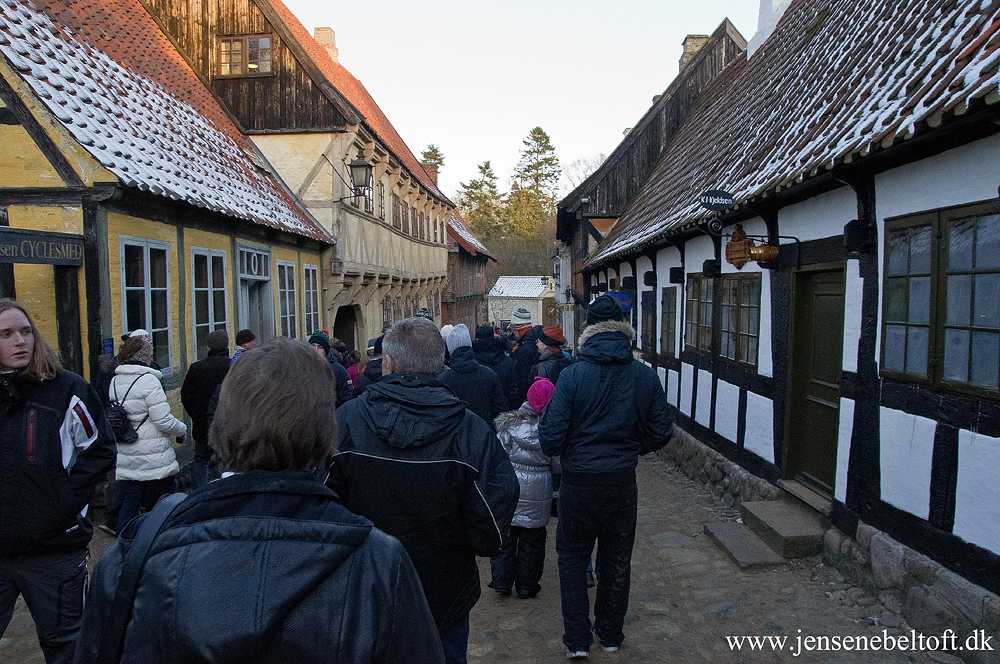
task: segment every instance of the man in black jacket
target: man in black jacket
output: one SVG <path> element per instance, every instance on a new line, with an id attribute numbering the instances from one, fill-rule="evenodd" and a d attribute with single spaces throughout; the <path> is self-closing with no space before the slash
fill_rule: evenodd
<path id="1" fill-rule="evenodd" d="M 381 335 L 372 341 L 371 346 L 373 354 L 371 358 L 366 364 L 364 369 L 358 379 L 358 384 L 354 386 L 354 397 L 360 396 L 370 385 L 379 381 L 382 376 L 382 346 L 384 335 Z"/>
<path id="2" fill-rule="evenodd" d="M 466 403 L 471 411 L 479 416 L 493 428 L 493 419 L 509 409 L 507 398 L 497 376 L 491 369 L 480 364 L 476 359 L 467 327 L 463 324 L 457 324 L 449 334 L 446 342 L 451 358 L 439 379 L 453 391 L 460 399 Z"/>
<path id="3" fill-rule="evenodd" d="M 520 407 L 522 401 L 517 401 L 516 392 L 516 381 L 514 361 L 507 353 L 505 340 L 495 335 L 493 327 L 487 324 L 476 327 L 475 338 L 472 342 L 473 351 L 478 362 L 494 371 L 504 392 L 506 398 L 508 410 L 514 410 Z"/>
<path id="4" fill-rule="evenodd" d="M 279 337 L 243 354 L 222 386 L 211 442 L 232 474 L 195 492 L 175 509 L 150 547 L 122 645 L 122 662 L 285 662 L 301 664 L 328 662 L 369 662 L 374 664 L 443 663 L 440 641 L 413 565 L 399 541 L 374 528 L 369 520 L 349 512 L 315 474 L 332 450 L 337 436 L 333 374 L 312 348 L 300 341 Z M 146 515 L 132 521 L 95 566 L 76 662 L 92 664 L 108 624 L 124 560 Z"/>
<path id="5" fill-rule="evenodd" d="M 445 344 L 437 328 L 428 320 L 416 317 L 396 322 L 383 338 L 383 378 L 336 412 L 340 432 L 338 450 L 332 459 L 328 484 L 339 495 L 348 509 L 371 520 L 377 527 L 399 538 L 414 563 L 441 637 L 447 662 L 465 662 L 469 631 L 469 613 L 481 594 L 476 557 L 494 555 L 506 539 L 520 492 L 513 467 L 491 428 L 436 378 L 443 368 Z"/>
<path id="6" fill-rule="evenodd" d="M 209 426 L 206 419 L 209 403 L 216 389 L 225 379 L 230 366 L 229 349 L 229 339 L 225 330 L 216 330 L 207 335 L 205 342 L 208 349 L 207 357 L 194 363 L 189 367 L 181 388 L 181 401 L 192 422 L 192 432 L 195 442 L 195 453 L 192 471 L 192 482 L 195 489 L 199 488 L 208 483 L 210 463 L 213 453 L 208 443 Z"/>
<path id="7" fill-rule="evenodd" d="M 620 307 L 610 296 L 599 296 L 589 307 L 586 326 L 580 338 L 579 361 L 564 370 L 538 428 L 542 450 L 549 456 L 561 455 L 562 476 L 558 504 L 557 548 L 565 643 L 568 658 L 586 657 L 595 634 L 605 651 L 615 651 L 625 638 L 622 630 L 628 603 L 631 559 L 637 516 L 637 489 L 635 473 L 639 455 L 663 448 L 673 433 L 663 388 L 655 371 L 633 357 L 632 348 L 635 332 L 624 320 Z M 595 621 L 591 625 L 586 571 L 596 539 L 598 551 L 598 585 L 594 611 Z"/>

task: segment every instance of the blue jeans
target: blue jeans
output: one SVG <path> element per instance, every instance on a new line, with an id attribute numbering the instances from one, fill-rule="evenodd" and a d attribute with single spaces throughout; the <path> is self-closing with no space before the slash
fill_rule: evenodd
<path id="1" fill-rule="evenodd" d="M 213 454 L 213 450 L 208 446 L 207 442 L 195 441 L 195 453 L 192 468 L 192 484 L 194 489 L 198 489 L 209 483 L 210 473 L 210 465 Z"/>
<path id="2" fill-rule="evenodd" d="M 541 589 L 539 582 L 543 572 L 546 535 L 546 528 L 527 528 L 512 526 L 509 539 L 499 553 L 491 557 L 492 580 L 489 587 L 499 590 L 508 591 L 515 586 L 519 597 L 526 598 L 535 596 Z"/>
<path id="3" fill-rule="evenodd" d="M 149 512 L 161 497 L 176 492 L 177 485 L 175 476 L 169 476 L 161 479 L 145 481 L 129 480 L 117 480 L 122 486 L 122 503 L 117 523 L 116 532 L 120 535 L 126 524 L 138 514 L 140 506 Z"/>
<path id="4" fill-rule="evenodd" d="M 446 664 L 467 664 L 467 653 L 470 629 L 469 615 L 467 612 L 461 619 L 446 630 L 440 633 L 441 641 L 445 657 Z"/>
<path id="5" fill-rule="evenodd" d="M 628 606 L 632 548 L 634 544 L 637 515 L 637 487 L 634 481 L 626 485 L 592 486 L 570 485 L 564 481 L 560 489 L 556 540 L 564 631 L 563 641 L 568 650 L 589 650 L 595 633 L 603 646 L 618 646 L 624 641 L 623 626 Z M 597 545 L 597 585 L 593 626 L 590 620 L 590 607 L 586 581 L 586 573 L 595 541 Z"/>

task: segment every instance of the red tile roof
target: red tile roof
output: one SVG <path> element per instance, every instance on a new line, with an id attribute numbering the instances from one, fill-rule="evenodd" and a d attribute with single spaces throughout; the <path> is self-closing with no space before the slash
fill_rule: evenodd
<path id="1" fill-rule="evenodd" d="M 1000 99 L 1000 5 L 997 1 L 911 0 L 793 0 L 775 31 L 749 61 L 741 55 L 706 89 L 665 151 L 650 178 L 589 261 L 592 265 L 656 240 L 709 214 L 697 204 L 698 193 L 717 188 L 730 191 L 739 206 L 929 130 L 966 111 L 976 99 L 995 105 Z"/>
<path id="2" fill-rule="evenodd" d="M 432 195 L 451 204 L 450 200 L 439 190 L 361 82 L 352 75 L 340 64 L 332 59 L 327 50 L 319 44 L 281 0 L 257 0 L 268 2 L 283 20 L 301 45 L 331 83 L 364 117 L 364 124 L 372 131 L 403 165 Z"/>
<path id="3" fill-rule="evenodd" d="M 252 222 L 329 243 L 331 238 L 292 198 L 274 175 L 268 172 L 223 110 L 136 0 L 66 0 L 59 2 L 39 1 L 49 13 L 38 12 L 27 0 L 0 0 L 0 51 L 49 110 L 93 157 L 128 186 Z"/>
<path id="4" fill-rule="evenodd" d="M 495 261 L 495 258 L 469 228 L 465 221 L 458 212 L 457 210 L 452 210 L 447 226 L 448 234 L 464 249 L 474 256 L 480 253 L 486 257 Z"/>

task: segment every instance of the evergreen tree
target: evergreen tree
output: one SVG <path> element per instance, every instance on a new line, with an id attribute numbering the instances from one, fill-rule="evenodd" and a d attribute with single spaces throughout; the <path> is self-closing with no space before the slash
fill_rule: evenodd
<path id="1" fill-rule="evenodd" d="M 514 177 L 520 188 L 530 191 L 545 210 L 553 210 L 555 206 L 561 169 L 549 136 L 541 127 L 535 126 L 523 141 L 524 147 L 521 151 L 520 160 L 516 168 Z"/>
<path id="2" fill-rule="evenodd" d="M 503 199 L 497 187 L 497 178 L 491 167 L 491 161 L 487 160 L 478 166 L 480 176 L 465 183 L 459 183 L 458 204 L 472 231 L 484 242 L 504 236 L 509 232 L 508 221 Z"/>
<path id="3" fill-rule="evenodd" d="M 444 156 L 436 145 L 430 143 L 427 148 L 421 152 L 421 163 L 428 163 L 438 165 L 439 167 L 444 165 Z"/>

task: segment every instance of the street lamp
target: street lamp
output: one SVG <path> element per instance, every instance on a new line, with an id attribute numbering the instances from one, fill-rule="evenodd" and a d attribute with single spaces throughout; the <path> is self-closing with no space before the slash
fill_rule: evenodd
<path id="1" fill-rule="evenodd" d="M 364 190 L 368 187 L 372 173 L 372 165 L 359 157 L 348 164 L 352 183 L 353 194 L 357 196 L 364 194 Z"/>

